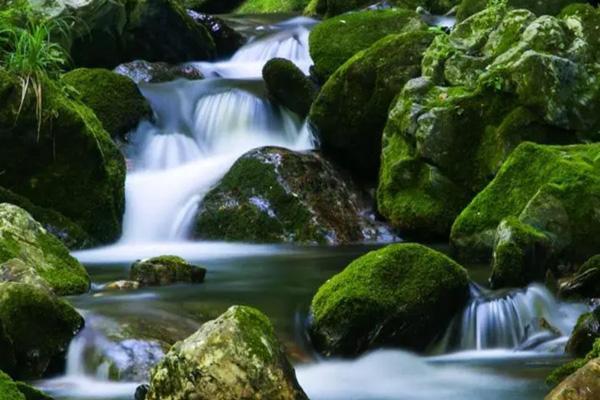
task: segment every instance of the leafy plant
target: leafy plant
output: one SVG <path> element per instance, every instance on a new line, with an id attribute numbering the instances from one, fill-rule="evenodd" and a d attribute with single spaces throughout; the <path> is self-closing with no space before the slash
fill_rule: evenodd
<path id="1" fill-rule="evenodd" d="M 68 35 L 68 26 L 66 22 L 59 19 L 49 19 L 38 14 L 28 6 L 20 6 L 19 11 L 11 13 L 10 18 L 0 18 L 0 65 L 5 69 L 19 78 L 21 85 L 21 97 L 17 117 L 21 114 L 27 95 L 31 89 L 35 98 L 35 111 L 37 123 L 38 139 L 40 134 L 43 118 L 43 84 L 57 78 L 68 63 L 68 55 L 65 49 L 53 40 L 54 35 Z"/>

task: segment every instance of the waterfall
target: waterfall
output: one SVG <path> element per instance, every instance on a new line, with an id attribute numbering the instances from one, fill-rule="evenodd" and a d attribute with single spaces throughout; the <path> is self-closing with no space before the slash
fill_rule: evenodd
<path id="1" fill-rule="evenodd" d="M 539 284 L 534 284 L 524 289 L 495 292 L 489 291 L 473 284 L 471 288 L 471 299 L 463 312 L 455 317 L 442 340 L 434 348 L 434 353 L 440 354 L 455 351 L 506 349 L 517 351 L 533 350 L 543 352 L 562 352 L 566 341 L 579 315 L 586 311 L 587 307 L 583 304 L 559 302 L 545 287 Z"/>
<path id="2" fill-rule="evenodd" d="M 287 57 L 307 71 L 311 63 L 308 51 L 308 24 L 313 21 L 300 18 L 274 27 L 274 31 L 249 43 L 238 51 L 229 61 L 214 63 L 195 63 L 209 77 L 202 81 L 178 81 L 160 84 L 147 84 L 139 86 L 154 110 L 155 122 L 143 121 L 131 135 L 131 143 L 127 151 L 130 169 L 126 181 L 126 207 L 120 244 L 131 244 L 182 241 L 188 237 L 198 205 L 207 192 L 217 183 L 240 156 L 254 148 L 272 145 L 284 147 L 294 150 L 306 150 L 314 147 L 312 135 L 307 126 L 294 114 L 270 102 L 266 97 L 261 76 L 262 66 L 272 57 Z"/>

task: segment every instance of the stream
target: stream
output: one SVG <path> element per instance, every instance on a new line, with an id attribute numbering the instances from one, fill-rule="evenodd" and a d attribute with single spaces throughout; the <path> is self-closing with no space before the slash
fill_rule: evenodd
<path id="1" fill-rule="evenodd" d="M 586 305 L 559 303 L 542 285 L 533 285 L 523 290 L 492 292 L 486 290 L 475 272 L 470 303 L 424 356 L 393 349 L 378 350 L 355 360 L 324 360 L 314 353 L 304 332 L 310 300 L 320 285 L 356 258 L 382 244 L 331 247 L 321 246 L 265 245 L 190 241 L 190 227 L 203 196 L 221 179 L 238 157 L 257 146 L 276 145 L 299 151 L 315 148 L 316 142 L 307 125 L 290 112 L 268 101 L 261 77 L 262 66 L 273 57 L 291 58 L 305 73 L 309 70 L 308 36 L 314 19 L 270 17 L 231 20 L 232 25 L 252 38 L 229 61 L 191 63 L 207 77 L 203 80 L 139 85 L 155 112 L 155 122 L 141 122 L 126 150 L 131 165 L 126 182 L 126 209 L 122 239 L 114 245 L 73 253 L 89 270 L 94 286 L 89 294 L 68 298 L 86 319 L 86 328 L 74 339 L 67 353 L 66 374 L 33 383 L 58 399 L 132 399 L 136 387 L 147 380 L 149 369 L 164 355 L 169 343 L 189 336 L 205 322 L 218 316 L 234 303 L 255 306 L 270 317 L 296 368 L 299 382 L 312 400 L 515 399 L 541 399 L 548 390 L 543 380 L 552 368 L 565 361 L 564 344 L 579 314 L 586 310 Z M 174 253 L 207 268 L 206 282 L 200 285 L 180 285 L 127 292 L 106 291 L 104 284 L 128 277 L 128 268 L 135 259 Z"/>

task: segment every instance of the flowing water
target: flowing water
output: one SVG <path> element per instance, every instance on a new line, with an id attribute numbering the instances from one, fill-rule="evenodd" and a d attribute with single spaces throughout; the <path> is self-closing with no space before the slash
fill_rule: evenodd
<path id="1" fill-rule="evenodd" d="M 195 242 L 188 240 L 193 216 L 204 195 L 219 181 L 239 156 L 257 146 L 276 145 L 298 150 L 312 149 L 316 143 L 306 125 L 290 112 L 269 102 L 260 76 L 263 64 L 274 56 L 290 58 L 307 73 L 311 63 L 306 42 L 313 20 L 298 17 L 281 22 L 250 18 L 231 22 L 252 39 L 229 60 L 212 63 L 192 63 L 208 78 L 199 82 L 184 81 L 140 86 L 156 113 L 153 122 L 144 121 L 132 135 L 131 145 L 126 150 L 130 167 L 126 183 L 126 207 L 123 236 L 116 245 L 74 253 L 88 268 L 94 284 L 91 293 L 69 299 L 86 318 L 86 327 L 73 341 L 69 349 L 65 375 L 35 383 L 58 399 L 131 399 L 137 385 L 147 380 L 149 371 L 173 342 L 184 338 L 234 304 L 254 305 L 270 316 L 295 365 L 300 383 L 312 400 L 513 399 L 540 399 L 547 390 L 542 380 L 551 368 L 563 360 L 563 345 L 578 315 L 586 309 L 584 305 L 560 303 L 542 286 L 534 285 L 524 290 L 492 292 L 473 284 L 470 302 L 425 356 L 397 350 L 379 350 L 356 360 L 323 360 L 314 354 L 304 332 L 309 302 L 318 287 L 352 260 L 377 246 L 313 247 L 205 242 Z M 174 253 L 207 267 L 206 283 L 199 285 L 181 285 L 128 292 L 106 292 L 105 283 L 127 278 L 129 264 L 138 258 Z"/>

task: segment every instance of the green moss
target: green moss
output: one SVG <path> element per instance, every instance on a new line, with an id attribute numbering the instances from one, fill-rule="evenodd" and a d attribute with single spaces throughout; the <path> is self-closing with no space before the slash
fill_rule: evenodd
<path id="1" fill-rule="evenodd" d="M 4 372 L 0 371 L 0 392 L 2 400 L 26 400 L 25 396 L 21 392 L 18 387 L 16 383 L 7 375 Z"/>
<path id="2" fill-rule="evenodd" d="M 367 179 L 375 177 L 379 169 L 382 132 L 387 118 L 390 103 L 408 80 L 419 75 L 422 54 L 436 35 L 423 29 L 397 35 L 390 35 L 378 41 L 367 49 L 353 56 L 331 76 L 323 87 L 312 107 L 309 117 L 310 121 L 318 130 L 324 151 L 355 175 Z"/>
<path id="3" fill-rule="evenodd" d="M 274 58 L 265 64 L 262 73 L 269 95 L 278 103 L 286 107 L 303 118 L 307 116 L 311 105 L 317 93 L 316 85 L 292 62 L 286 59 L 278 58 Z"/>
<path id="4" fill-rule="evenodd" d="M 246 306 L 237 306 L 229 310 L 225 315 L 231 314 L 231 318 L 235 319 L 237 325 L 243 336 L 243 341 L 249 348 L 252 355 L 260 360 L 264 363 L 271 363 L 276 361 L 277 354 L 272 350 L 279 347 L 273 326 L 267 316 L 258 310 L 254 308 Z"/>
<path id="5" fill-rule="evenodd" d="M 235 11 L 239 13 L 249 14 L 287 12 L 296 12 L 304 10 L 310 0 L 247 0 Z"/>
<path id="6" fill-rule="evenodd" d="M 38 206 L 58 211 L 78 225 L 100 242 L 112 241 L 120 237 L 122 216 L 124 209 L 124 195 L 125 163 L 122 155 L 92 111 L 80 103 L 69 99 L 56 84 L 47 81 L 43 86 L 44 114 L 41 129 L 38 133 L 34 109 L 34 95 L 30 92 L 26 95 L 21 114 L 17 117 L 21 96 L 19 86 L 15 78 L 0 70 L 0 125 L 6 127 L 0 134 L 0 185 L 28 199 Z"/>
<path id="7" fill-rule="evenodd" d="M 589 270 L 594 269 L 599 269 L 600 271 L 600 254 L 591 257 L 583 264 L 581 266 L 578 270 L 578 273 L 582 273 Z"/>
<path id="8" fill-rule="evenodd" d="M 455 313 L 461 308 L 468 297 L 468 279 L 466 271 L 452 260 L 440 253 L 417 244 L 397 244 L 372 252 L 352 262 L 345 270 L 328 281 L 319 289 L 311 304 L 312 320 L 310 331 L 315 347 L 327 355 L 353 355 L 374 347 L 394 345 L 417 349 L 422 349 L 442 330 Z"/>
<path id="9" fill-rule="evenodd" d="M 53 400 L 51 397 L 31 386 L 23 382 L 16 382 L 18 388 L 25 397 L 25 400 Z"/>
<path id="10" fill-rule="evenodd" d="M 182 258 L 175 256 L 165 255 L 148 259 L 138 261 L 133 264 L 130 271 L 130 279 L 139 283 L 143 286 L 168 285 L 179 282 L 194 283 L 199 283 L 203 282 L 207 269 L 192 265 Z"/>
<path id="11" fill-rule="evenodd" d="M 380 39 L 390 34 L 396 34 L 423 29 L 425 25 L 415 12 L 403 9 L 397 10 L 371 11 L 353 13 L 332 18 L 317 25 L 310 34 L 310 53 L 314 62 L 316 75 L 324 81 L 353 55 L 367 48 Z"/>
<path id="12" fill-rule="evenodd" d="M 555 386 L 557 385 L 568 376 L 575 372 L 579 369 L 583 367 L 587 362 L 593 359 L 600 357 L 600 339 L 596 339 L 594 343 L 593 348 L 588 352 L 586 356 L 582 358 L 576 359 L 564 365 L 559 367 L 553 371 L 546 379 L 546 383 L 551 386 Z"/>
<path id="13" fill-rule="evenodd" d="M 308 15 L 322 16 L 328 18 L 347 12 L 364 8 L 373 4 L 373 0 L 311 0 L 305 8 L 304 13 Z M 391 0 L 388 3 L 394 6 L 414 10 L 418 7 L 421 7 L 436 15 L 441 15 L 445 14 L 461 1 L 459 0 Z"/>
<path id="14" fill-rule="evenodd" d="M 150 117 L 152 113 L 149 105 L 133 81 L 126 77 L 105 69 L 77 69 L 63 75 L 63 81 L 72 87 L 78 92 L 80 100 L 86 105 L 93 110 L 105 129 L 114 137 L 124 138 L 129 131 L 135 128 L 141 119 Z"/>
<path id="15" fill-rule="evenodd" d="M 66 302 L 57 298 L 45 290 L 26 284 L 9 282 L 0 284 L 0 319 L 8 335 L 12 341 L 17 363 L 14 376 L 20 378 L 36 378 L 41 376 L 52 362 L 64 355 L 71 340 L 75 334 L 83 325 L 83 318 Z"/>
<path id="16" fill-rule="evenodd" d="M 598 308 L 592 312 L 584 313 L 579 317 L 567 343 L 565 351 L 577 357 L 585 357 L 588 352 L 592 351 L 595 340 L 600 338 L 600 308 Z"/>
<path id="17" fill-rule="evenodd" d="M 483 10 L 492 5 L 504 2 L 508 7 L 516 9 L 526 9 L 531 11 L 537 15 L 558 15 L 564 7 L 574 3 L 585 3 L 587 0 L 546 0 L 542 1 L 536 0 L 463 0 L 460 4 L 457 13 L 457 19 L 461 21 Z"/>

